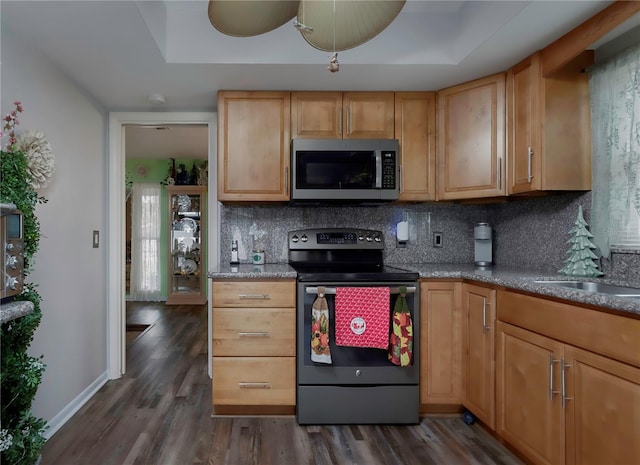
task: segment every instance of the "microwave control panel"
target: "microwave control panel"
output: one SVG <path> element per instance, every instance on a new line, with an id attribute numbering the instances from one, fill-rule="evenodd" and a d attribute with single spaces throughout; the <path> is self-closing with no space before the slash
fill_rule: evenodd
<path id="1" fill-rule="evenodd" d="M 382 189 L 395 189 L 396 185 L 396 156 L 395 152 L 390 151 L 386 151 L 382 153 Z"/>

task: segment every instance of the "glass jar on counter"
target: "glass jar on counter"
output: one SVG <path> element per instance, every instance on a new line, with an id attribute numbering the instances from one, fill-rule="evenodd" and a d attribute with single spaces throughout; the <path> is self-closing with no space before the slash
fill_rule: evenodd
<path id="1" fill-rule="evenodd" d="M 257 265 L 263 265 L 265 262 L 265 251 L 262 249 L 254 249 L 252 252 L 252 264 Z"/>

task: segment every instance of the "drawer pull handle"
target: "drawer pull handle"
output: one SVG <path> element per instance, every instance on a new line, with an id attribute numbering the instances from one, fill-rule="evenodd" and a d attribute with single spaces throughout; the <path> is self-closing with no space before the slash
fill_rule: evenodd
<path id="1" fill-rule="evenodd" d="M 269 337 L 269 333 L 267 332 L 238 332 L 239 337 Z"/>
<path id="2" fill-rule="evenodd" d="M 566 384 L 565 375 L 566 369 L 572 367 L 572 365 L 566 363 L 564 358 L 562 358 L 561 361 L 561 403 L 563 408 L 565 408 L 567 400 L 573 400 L 573 397 L 567 397 L 566 392 Z"/>
<path id="3" fill-rule="evenodd" d="M 554 359 L 554 354 L 550 352 L 549 361 L 549 400 L 553 401 L 553 394 L 561 394 L 562 391 L 554 390 L 554 371 L 553 364 L 561 361 Z"/>
<path id="4" fill-rule="evenodd" d="M 486 297 L 483 297 L 482 318 L 482 328 L 483 334 L 487 334 L 485 333 L 490 329 L 487 325 L 487 314 L 486 309 L 487 305 L 487 301 Z"/>
<path id="5" fill-rule="evenodd" d="M 268 294 L 239 294 L 239 299 L 246 299 L 259 300 L 270 299 L 270 295 Z"/>
<path id="6" fill-rule="evenodd" d="M 269 389 L 271 388 L 271 384 L 267 382 L 239 382 L 238 385 L 241 388 L 265 389 Z"/>

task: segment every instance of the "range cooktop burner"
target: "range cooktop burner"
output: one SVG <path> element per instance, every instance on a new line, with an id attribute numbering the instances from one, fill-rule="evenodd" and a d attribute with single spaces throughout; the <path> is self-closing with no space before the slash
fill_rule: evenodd
<path id="1" fill-rule="evenodd" d="M 333 282 L 389 282 L 414 281 L 419 278 L 419 274 L 414 272 L 409 271 L 396 268 L 386 267 L 378 271 L 347 270 L 333 269 L 316 269 L 312 271 L 302 268 L 294 267 L 298 273 L 298 282 L 309 282 L 320 281 L 328 283 Z"/>
<path id="2" fill-rule="evenodd" d="M 357 282 L 418 280 L 419 274 L 394 267 L 385 266 L 383 262 L 384 242 L 384 237 L 381 231 L 360 229 L 334 228 L 321 228 L 293 231 L 289 232 L 289 263 L 298 273 L 298 280 L 308 282 L 317 280 L 330 281 L 352 281 Z"/>

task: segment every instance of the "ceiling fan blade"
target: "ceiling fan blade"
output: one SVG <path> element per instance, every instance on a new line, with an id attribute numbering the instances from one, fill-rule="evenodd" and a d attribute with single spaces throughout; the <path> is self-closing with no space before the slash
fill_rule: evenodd
<path id="1" fill-rule="evenodd" d="M 211 24 L 219 31 L 226 35 L 240 37 L 249 37 L 259 35 L 276 29 L 295 17 L 298 11 L 299 1 L 282 0 L 209 0 L 208 14 Z"/>
<path id="2" fill-rule="evenodd" d="M 341 51 L 353 48 L 366 42 L 380 33 L 393 22 L 404 6 L 406 0 L 299 0 L 298 21 L 308 27 L 312 29 L 312 33 L 301 29 L 301 34 L 308 43 L 315 48 L 325 51 Z"/>

